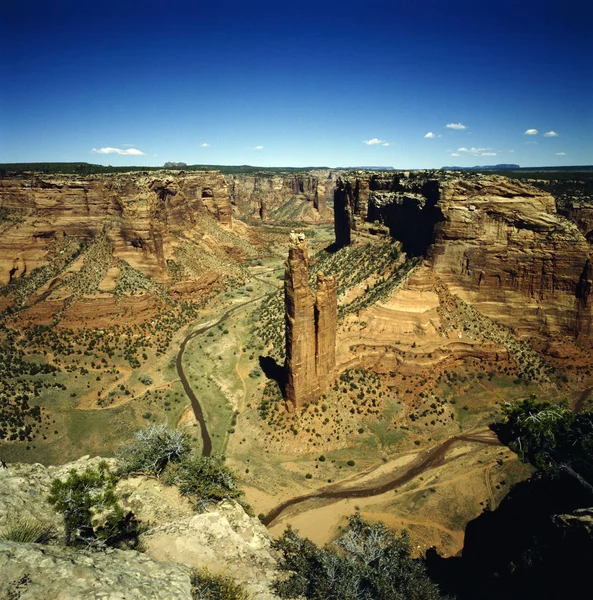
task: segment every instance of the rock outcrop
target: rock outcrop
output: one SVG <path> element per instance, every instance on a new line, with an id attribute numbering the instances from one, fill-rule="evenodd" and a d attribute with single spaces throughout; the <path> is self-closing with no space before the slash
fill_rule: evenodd
<path id="1" fill-rule="evenodd" d="M 593 345 L 592 327 L 593 317 L 590 264 L 591 246 L 575 225 L 557 214 L 554 197 L 529 185 L 503 177 L 439 172 L 405 173 L 354 174 L 338 181 L 335 196 L 335 216 L 336 238 L 339 245 L 349 244 L 351 234 L 364 221 L 379 221 L 386 225 L 408 255 L 425 257 L 433 271 L 450 290 L 488 316 L 514 329 L 521 335 L 536 337 L 556 333 L 568 334 L 585 346 Z"/>
<path id="2" fill-rule="evenodd" d="M 297 408 L 316 399 L 329 387 L 335 366 L 335 351 L 337 324 L 337 303 L 336 284 L 333 277 L 327 277 L 320 273 L 317 279 L 317 295 L 313 295 L 309 287 L 309 264 L 307 243 L 303 235 L 291 234 L 291 241 L 285 275 L 286 358 L 285 368 L 287 377 L 286 396 L 289 408 Z"/>
<path id="3" fill-rule="evenodd" d="M 331 220 L 332 212 L 328 205 L 328 199 L 332 197 L 335 184 L 335 175 L 330 171 L 311 171 L 313 172 L 274 174 L 258 173 L 253 175 L 235 174 L 225 176 L 227 182 L 232 203 L 238 214 L 245 217 L 266 220 L 301 220 L 305 222 L 317 222 L 321 220 Z"/>
<path id="4" fill-rule="evenodd" d="M 63 598 L 67 600 L 94 598 L 126 598 L 142 600 L 148 598 L 191 599 L 190 575 L 193 568 L 207 568 L 210 572 L 225 574 L 244 584 L 253 597 L 263 600 L 275 600 L 276 596 L 270 592 L 270 582 L 276 577 L 276 559 L 271 547 L 271 537 L 257 518 L 248 516 L 241 506 L 233 502 L 217 504 L 204 513 L 196 513 L 191 502 L 173 486 L 167 486 L 155 478 L 136 477 L 119 481 L 116 490 L 126 510 L 132 510 L 144 527 L 140 540 L 143 552 L 110 549 L 105 552 L 82 551 L 62 546 L 63 530 L 62 518 L 47 501 L 51 483 L 54 478 L 65 479 L 71 468 L 79 472 L 96 465 L 103 459 L 86 457 L 69 464 L 48 467 L 38 464 L 10 463 L 7 469 L 0 469 L 0 532 L 10 523 L 22 517 L 52 526 L 56 532 L 56 542 L 50 545 L 29 544 L 0 541 L 0 598 Z M 118 465 L 114 459 L 107 459 L 112 469 Z"/>
<path id="5" fill-rule="evenodd" d="M 48 249 L 52 242 L 64 236 L 80 241 L 91 241 L 103 233 L 113 246 L 116 255 L 149 276 L 162 280 L 166 278 L 167 260 L 173 259 L 173 250 L 180 245 L 179 232 L 188 237 L 203 235 L 199 221 L 201 216 L 210 216 L 225 228 L 232 224 L 232 210 L 228 188 L 224 177 L 218 172 L 155 171 L 148 173 L 131 173 L 82 177 L 77 176 L 24 174 L 0 179 L 0 285 L 4 285 L 14 278 L 18 278 L 45 264 Z"/>

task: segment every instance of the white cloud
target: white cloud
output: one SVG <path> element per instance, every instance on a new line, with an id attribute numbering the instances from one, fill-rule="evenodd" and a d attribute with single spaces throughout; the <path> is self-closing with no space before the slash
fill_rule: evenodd
<path id="1" fill-rule="evenodd" d="M 107 147 L 98 149 L 94 148 L 92 150 L 93 153 L 102 154 L 107 154 L 130 155 L 138 156 L 140 155 L 144 155 L 144 152 L 141 151 L 134 148 L 129 148 L 124 150 L 117 148 Z"/>
<path id="2" fill-rule="evenodd" d="M 458 153 L 452 153 L 451 156 L 454 157 L 459 157 L 462 156 Z"/>
<path id="3" fill-rule="evenodd" d="M 558 156 L 564 156 L 567 154 L 564 152 L 556 152 L 558 153 L 554 153 Z"/>
<path id="4" fill-rule="evenodd" d="M 255 150 L 262 150 L 264 147 L 261 145 L 259 145 L 253 148 Z"/>
<path id="5" fill-rule="evenodd" d="M 446 128 L 447 128 L 455 130 L 463 130 L 467 129 L 467 126 L 466 126 L 461 123 L 450 123 L 446 124 Z"/>
<path id="6" fill-rule="evenodd" d="M 463 147 L 457 148 L 457 152 L 461 152 L 476 155 L 495 156 L 496 154 L 492 148 L 479 148 L 473 147 L 469 148 Z"/>
<path id="7" fill-rule="evenodd" d="M 538 130 L 536 129 L 527 129 L 524 133 L 524 135 L 536 135 L 538 134 Z"/>
<path id="8" fill-rule="evenodd" d="M 437 137 L 437 135 L 432 132 L 429 132 L 424 135 L 424 138 L 433 139 Z"/>
<path id="9" fill-rule="evenodd" d="M 544 137 L 558 137 L 559 135 L 558 133 L 552 130 L 553 131 L 549 131 L 545 133 L 544 132 Z"/>
<path id="10" fill-rule="evenodd" d="M 386 143 L 385 141 L 377 138 L 372 138 L 372 139 L 365 141 L 363 141 L 363 143 L 370 146 L 375 145 L 383 144 Z"/>
<path id="11" fill-rule="evenodd" d="M 391 145 L 389 142 L 386 142 L 382 143 L 382 146 L 387 147 Z"/>
<path id="12" fill-rule="evenodd" d="M 202 143 L 200 147 L 205 148 L 209 148 L 210 146 L 210 144 L 208 143 Z"/>

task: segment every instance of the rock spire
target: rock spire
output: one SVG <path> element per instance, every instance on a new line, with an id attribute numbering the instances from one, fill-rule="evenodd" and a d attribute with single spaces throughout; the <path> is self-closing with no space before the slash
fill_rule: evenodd
<path id="1" fill-rule="evenodd" d="M 309 287 L 308 278 L 308 267 L 309 263 L 307 243 L 304 234 L 290 233 L 289 255 L 285 272 L 286 361 L 285 367 L 287 376 L 286 397 L 289 408 L 297 408 L 316 399 L 327 390 L 332 379 L 335 366 L 335 351 L 337 324 L 337 299 L 335 279 L 319 273 L 317 277 L 317 292 L 314 296 Z"/>

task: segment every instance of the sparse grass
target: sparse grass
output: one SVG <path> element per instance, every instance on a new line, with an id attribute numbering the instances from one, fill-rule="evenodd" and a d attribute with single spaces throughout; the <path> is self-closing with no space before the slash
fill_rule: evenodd
<path id="1" fill-rule="evenodd" d="M 238 584 L 229 577 L 213 574 L 205 570 L 196 570 L 192 573 L 191 580 L 192 589 L 191 591 L 193 600 L 251 600 L 251 597 L 242 585 Z"/>
<path id="2" fill-rule="evenodd" d="M 0 530 L 0 540 L 24 543 L 34 543 L 47 544 L 56 538 L 56 528 L 51 524 L 42 522 L 32 517 L 19 516 L 9 520 L 7 524 Z"/>

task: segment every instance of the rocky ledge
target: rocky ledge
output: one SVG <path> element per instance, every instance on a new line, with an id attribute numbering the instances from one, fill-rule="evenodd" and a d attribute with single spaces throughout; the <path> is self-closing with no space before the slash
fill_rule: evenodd
<path id="1" fill-rule="evenodd" d="M 57 467 L 48 467 L 38 464 L 9 464 L 7 469 L 0 469 L 0 533 L 10 521 L 22 518 L 32 519 L 54 527 L 57 539 L 49 545 L 0 541 L 0 598 L 37 599 L 41 598 L 80 599 L 191 599 L 191 572 L 196 568 L 230 576 L 245 587 L 258 600 L 275 600 L 269 586 L 276 575 L 276 559 L 271 547 L 271 537 L 257 518 L 249 516 L 238 503 L 228 502 L 217 505 L 202 513 L 196 513 L 188 499 L 181 496 L 175 487 L 166 486 L 155 478 L 137 477 L 121 480 L 116 488 L 127 510 L 132 510 L 145 529 L 139 540 L 143 553 L 131 550 L 82 551 L 61 545 L 63 530 L 61 518 L 46 501 L 52 479 L 65 477 L 71 469 L 81 472 L 90 467 L 96 467 L 101 459 L 84 457 L 77 461 Z"/>

